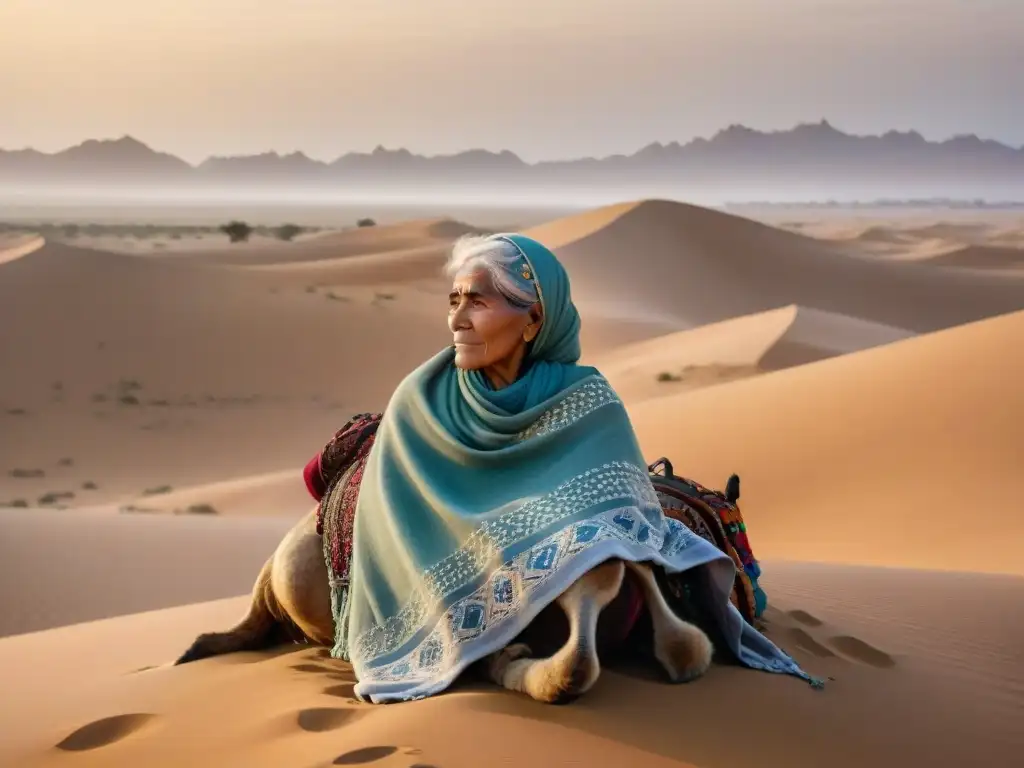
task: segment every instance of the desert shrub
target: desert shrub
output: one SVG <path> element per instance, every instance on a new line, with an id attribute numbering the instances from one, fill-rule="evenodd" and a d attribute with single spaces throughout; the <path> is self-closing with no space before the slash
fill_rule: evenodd
<path id="1" fill-rule="evenodd" d="M 186 510 L 186 513 L 191 514 L 217 514 L 216 508 L 209 504 L 203 503 L 190 505 Z"/>
<path id="2" fill-rule="evenodd" d="M 146 489 L 142 492 L 142 496 L 149 496 L 166 494 L 172 492 L 172 487 L 169 485 L 160 486 Z"/>
<path id="3" fill-rule="evenodd" d="M 231 243 L 244 242 L 248 240 L 253 231 L 253 227 L 245 222 L 234 220 L 220 227 L 220 231 L 227 235 Z"/>
<path id="4" fill-rule="evenodd" d="M 675 374 L 665 371 L 663 371 L 657 375 L 657 381 L 662 382 L 671 382 L 680 381 L 681 377 Z"/>
<path id="5" fill-rule="evenodd" d="M 288 223 L 274 228 L 273 232 L 274 236 L 283 241 L 290 241 L 303 232 L 303 228 L 297 225 Z"/>
<path id="6" fill-rule="evenodd" d="M 23 479 L 40 478 L 45 476 L 44 470 L 40 469 L 26 469 L 16 468 L 9 471 L 9 476 L 13 478 Z"/>
<path id="7" fill-rule="evenodd" d="M 361 218 L 357 220 L 357 227 L 371 227 L 376 226 L 375 220 L 371 218 Z"/>
<path id="8" fill-rule="evenodd" d="M 38 503 L 43 506 L 55 504 L 61 500 L 74 498 L 75 494 L 69 491 L 58 491 L 56 492 L 50 492 L 43 495 L 38 498 Z"/>

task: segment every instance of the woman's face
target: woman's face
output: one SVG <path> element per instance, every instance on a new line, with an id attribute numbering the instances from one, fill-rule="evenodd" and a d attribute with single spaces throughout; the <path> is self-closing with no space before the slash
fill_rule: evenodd
<path id="1" fill-rule="evenodd" d="M 496 375 L 505 385 L 516 379 L 525 353 L 526 343 L 535 338 L 540 326 L 539 306 L 526 310 L 513 307 L 494 287 L 489 274 L 482 270 L 455 277 L 450 295 L 448 323 L 453 336 L 456 354 L 455 361 L 458 367 L 468 370 L 484 369 L 494 382 Z"/>

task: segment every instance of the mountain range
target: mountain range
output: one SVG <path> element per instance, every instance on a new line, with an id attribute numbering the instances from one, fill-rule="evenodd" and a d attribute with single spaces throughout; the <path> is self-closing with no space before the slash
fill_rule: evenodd
<path id="1" fill-rule="evenodd" d="M 375 194 L 464 192 L 497 198 L 507 194 L 540 194 L 544 196 L 605 192 L 616 197 L 627 195 L 722 195 L 733 199 L 804 200 L 927 197 L 1006 199 L 1024 199 L 1024 147 L 1014 147 L 970 134 L 931 142 L 916 131 L 889 131 L 880 135 L 851 135 L 823 120 L 769 133 L 737 125 L 686 143 L 652 143 L 631 154 L 528 163 L 512 152 L 474 149 L 450 155 L 422 156 L 405 149 L 378 148 L 368 153 L 348 153 L 328 162 L 313 159 L 300 152 L 211 157 L 196 166 L 126 135 L 118 139 L 91 140 L 51 154 L 30 149 L 0 150 L 0 193 L 155 190 L 230 193 L 336 193 L 356 197 Z"/>

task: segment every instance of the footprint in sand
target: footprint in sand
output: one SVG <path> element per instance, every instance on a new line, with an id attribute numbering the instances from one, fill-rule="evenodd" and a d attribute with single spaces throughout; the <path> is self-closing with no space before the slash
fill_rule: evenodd
<path id="1" fill-rule="evenodd" d="M 797 609 L 787 612 L 787 615 L 799 623 L 812 627 L 820 627 L 823 623 L 820 619 L 805 611 Z"/>
<path id="2" fill-rule="evenodd" d="M 836 655 L 832 650 L 815 640 L 806 630 L 795 628 L 787 632 L 789 641 L 793 646 L 801 649 L 819 658 L 824 658 L 835 657 Z"/>
<path id="3" fill-rule="evenodd" d="M 375 762 L 391 756 L 398 751 L 398 747 L 394 746 L 371 746 L 347 752 L 337 757 L 333 762 L 334 765 L 360 765 Z"/>
<path id="4" fill-rule="evenodd" d="M 122 740 L 143 727 L 155 717 L 155 715 L 142 713 L 133 713 L 109 717 L 92 722 L 76 730 L 56 745 L 56 748 L 65 751 L 85 751 L 100 748 Z"/>
<path id="5" fill-rule="evenodd" d="M 829 639 L 831 646 L 844 655 L 856 661 L 878 668 L 891 668 L 896 666 L 896 661 L 888 654 L 855 637 L 849 636 L 836 636 Z"/>
<path id="6" fill-rule="evenodd" d="M 323 694 L 331 696 L 349 699 L 354 699 L 354 689 L 356 684 L 353 682 L 345 682 L 340 684 L 331 686 L 323 690 Z"/>
<path id="7" fill-rule="evenodd" d="M 358 714 L 355 710 L 338 708 L 310 708 L 299 711 L 297 718 L 299 727 L 308 732 L 321 732 L 333 730 L 339 728 Z"/>

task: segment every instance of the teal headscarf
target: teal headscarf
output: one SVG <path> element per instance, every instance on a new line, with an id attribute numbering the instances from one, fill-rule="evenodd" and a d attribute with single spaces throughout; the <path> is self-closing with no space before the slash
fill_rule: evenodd
<path id="1" fill-rule="evenodd" d="M 333 655 L 351 659 L 358 679 L 357 696 L 377 702 L 423 697 L 444 689 L 470 663 L 508 644 L 538 612 L 585 572 L 609 557 L 657 561 L 673 571 L 713 561 L 719 566 L 722 604 L 727 605 L 733 570 L 731 560 L 675 522 L 667 525 L 623 404 L 596 369 L 578 365 L 580 319 L 571 297 L 569 278 L 554 254 L 537 241 L 519 234 L 494 235 L 515 245 L 528 263 L 538 287 L 545 318 L 521 377 L 508 387 L 495 391 L 480 372 L 459 370 L 450 347 L 424 363 L 401 382 L 386 409 L 364 472 L 356 510 L 350 584 L 331 584 L 338 636 Z"/>

